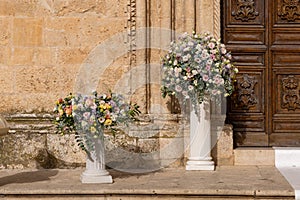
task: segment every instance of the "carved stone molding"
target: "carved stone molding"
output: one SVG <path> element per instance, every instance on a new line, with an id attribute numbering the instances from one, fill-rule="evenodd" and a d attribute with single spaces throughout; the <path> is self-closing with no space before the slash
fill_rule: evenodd
<path id="1" fill-rule="evenodd" d="M 278 5 L 279 9 L 278 11 L 278 15 L 282 20 L 286 20 L 290 22 L 294 22 L 295 20 L 300 19 L 300 1 L 298 0 L 283 0 L 283 3 L 280 4 L 282 5 Z"/>
<path id="2" fill-rule="evenodd" d="M 281 106 L 283 109 L 294 110 L 299 109 L 300 107 L 300 96 L 299 91 L 300 93 L 299 84 L 299 79 L 292 75 L 290 75 L 282 79 L 282 82 L 281 80 L 282 85 Z"/>
<path id="3" fill-rule="evenodd" d="M 214 0 L 214 7 L 213 20 L 214 18 L 213 25 L 213 33 L 216 38 L 220 38 L 221 30 L 220 13 L 220 0 Z"/>
<path id="4" fill-rule="evenodd" d="M 236 20 L 240 20 L 244 22 L 248 22 L 250 20 L 254 20 L 258 15 L 259 17 L 259 13 L 256 11 L 255 6 L 254 0 L 237 0 L 237 10 L 232 12 L 232 17 L 233 15 Z"/>
<path id="5" fill-rule="evenodd" d="M 247 74 L 243 74 L 243 76 L 238 78 L 237 79 L 238 84 L 237 89 L 238 97 L 237 95 L 236 103 L 238 106 L 244 109 L 248 109 L 256 105 L 257 103 L 257 98 L 255 94 L 254 88 L 257 83 L 258 82 L 254 76 L 250 76 Z"/>
<path id="6" fill-rule="evenodd" d="M 127 26 L 128 28 L 128 39 L 130 47 L 129 57 L 130 61 L 130 66 L 135 66 L 136 64 L 136 28 L 137 30 L 136 23 L 137 10 L 136 5 L 136 0 L 128 0 L 127 6 L 128 10 Z"/>

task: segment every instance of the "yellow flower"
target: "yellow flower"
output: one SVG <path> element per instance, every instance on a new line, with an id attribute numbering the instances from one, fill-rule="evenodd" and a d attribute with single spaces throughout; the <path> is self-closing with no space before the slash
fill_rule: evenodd
<path id="1" fill-rule="evenodd" d="M 95 127 L 93 125 L 90 129 L 91 133 L 95 133 L 97 131 Z"/>
<path id="2" fill-rule="evenodd" d="M 106 119 L 106 122 L 105 120 L 104 125 L 107 125 L 108 126 L 112 124 L 112 120 L 110 119 Z"/>
<path id="3" fill-rule="evenodd" d="M 79 107 L 77 105 L 73 105 L 73 110 L 75 110 Z"/>
<path id="4" fill-rule="evenodd" d="M 58 111 L 60 116 L 62 116 L 64 113 L 63 109 L 59 108 Z"/>
<path id="5" fill-rule="evenodd" d="M 106 102 L 105 107 L 108 109 L 112 108 L 111 107 L 111 105 L 110 105 L 107 103 Z"/>

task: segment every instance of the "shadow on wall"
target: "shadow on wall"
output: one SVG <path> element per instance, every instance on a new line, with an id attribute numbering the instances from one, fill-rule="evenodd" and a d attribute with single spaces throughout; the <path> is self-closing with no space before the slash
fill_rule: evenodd
<path id="1" fill-rule="evenodd" d="M 62 168 L 71 169 L 69 168 L 84 167 L 85 165 L 85 163 L 76 163 L 66 162 L 57 158 L 53 155 L 46 149 L 40 149 L 37 156 L 36 155 L 35 160 L 37 163 L 38 168 L 47 169 Z"/>
<path id="2" fill-rule="evenodd" d="M 7 176 L 0 178 L 0 186 L 4 186 L 5 185 L 19 183 L 17 184 L 26 183 L 30 183 L 43 181 L 50 180 L 50 177 L 52 177 L 58 174 L 58 170 L 41 170 L 41 171 L 23 172 L 16 174 Z"/>

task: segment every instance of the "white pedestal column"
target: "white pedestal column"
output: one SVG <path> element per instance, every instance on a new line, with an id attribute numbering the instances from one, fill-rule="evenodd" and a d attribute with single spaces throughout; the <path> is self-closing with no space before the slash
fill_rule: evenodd
<path id="1" fill-rule="evenodd" d="M 81 182 L 84 183 L 111 183 L 113 182 L 112 177 L 106 169 L 105 171 L 105 160 L 104 143 L 102 139 L 100 138 L 96 138 L 95 140 L 94 138 L 95 146 L 95 151 L 90 153 L 90 156 L 87 157 L 86 166 L 86 170 L 82 173 L 81 178 Z"/>
<path id="2" fill-rule="evenodd" d="M 190 121 L 190 151 L 189 156 L 186 167 L 186 170 L 214 170 L 215 166 L 211 156 L 211 130 L 210 107 L 210 103 L 206 102 L 199 105 L 199 110 L 197 115 L 191 104 Z"/>

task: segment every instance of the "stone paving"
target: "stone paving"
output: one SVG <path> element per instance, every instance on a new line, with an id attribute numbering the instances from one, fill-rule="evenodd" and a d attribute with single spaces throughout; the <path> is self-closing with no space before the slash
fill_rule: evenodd
<path id="1" fill-rule="evenodd" d="M 186 199 L 190 198 L 197 199 L 294 199 L 294 190 L 276 168 L 272 166 L 218 166 L 215 171 L 187 171 L 183 168 L 171 169 L 164 169 L 156 172 L 145 174 L 130 174 L 109 170 L 114 180 L 114 184 L 82 184 L 79 179 L 80 175 L 84 169 L 80 168 L 74 169 L 28 170 L 0 170 L 0 199 L 40 199 L 106 199 L 110 200 L 123 199 Z"/>

